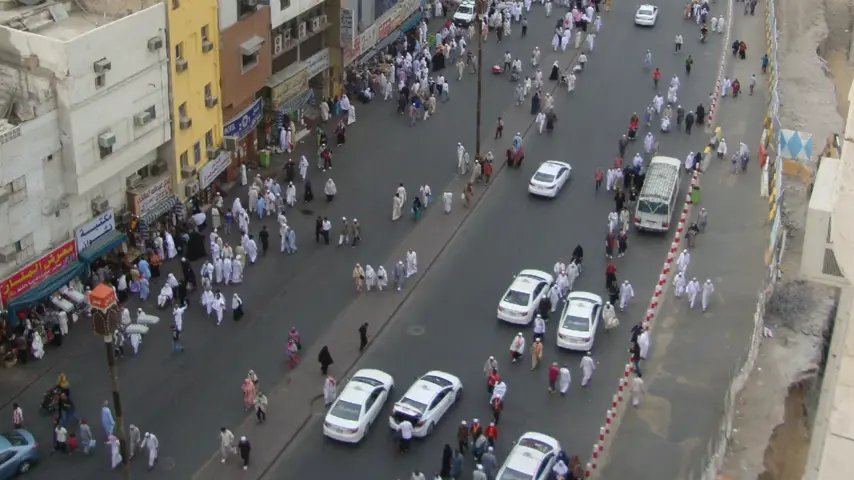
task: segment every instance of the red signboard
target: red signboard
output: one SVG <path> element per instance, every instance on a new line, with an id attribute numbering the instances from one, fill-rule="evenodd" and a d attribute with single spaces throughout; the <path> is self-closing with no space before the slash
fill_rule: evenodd
<path id="1" fill-rule="evenodd" d="M 0 296 L 4 305 L 27 292 L 42 282 L 78 260 L 78 254 L 75 240 L 71 239 L 37 261 L 20 270 L 10 277 L 0 283 Z"/>
<path id="2" fill-rule="evenodd" d="M 389 18 L 382 23 L 379 29 L 379 39 L 383 39 L 393 32 L 396 27 L 395 22 L 393 18 Z"/>

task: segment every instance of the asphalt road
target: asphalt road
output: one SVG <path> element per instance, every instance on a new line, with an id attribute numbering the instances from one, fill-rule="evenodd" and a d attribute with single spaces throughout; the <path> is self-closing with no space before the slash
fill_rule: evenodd
<path id="1" fill-rule="evenodd" d="M 531 373 L 528 357 L 521 365 L 509 365 L 508 347 L 518 328 L 495 320 L 495 305 L 516 272 L 527 267 L 550 271 L 557 258 L 567 258 L 578 242 L 586 248 L 585 272 L 576 283 L 578 289 L 603 294 L 605 261 L 601 252 L 606 215 L 613 204 L 606 194 L 594 195 L 592 177 L 597 166 L 606 166 L 615 155 L 616 141 L 634 110 L 640 112 L 654 94 L 650 73 L 642 69 L 644 52 L 648 47 L 666 79 L 676 70 L 682 80 L 681 97 L 686 107 L 707 101 L 721 47 L 719 38 L 700 48 L 694 39 L 695 24 L 683 21 L 679 7 L 661 11 L 656 29 L 640 29 L 632 27 L 633 6 L 618 4 L 605 19 L 587 70 L 581 76 L 574 94 L 557 93 L 558 128 L 554 136 L 529 135 L 525 142 L 527 160 L 521 171 L 503 172 L 487 192 L 480 205 L 382 335 L 355 368 L 379 368 L 395 376 L 394 402 L 417 376 L 431 369 L 443 369 L 462 378 L 467 393 L 428 439 L 416 443 L 410 455 L 398 456 L 383 414 L 368 437 L 358 446 L 338 445 L 322 437 L 321 412 L 280 460 L 277 471 L 267 478 L 406 478 L 416 467 L 429 475 L 438 470 L 444 443 L 453 445 L 459 420 L 490 419 L 482 365 L 490 354 L 498 358 L 509 389 L 499 431 L 498 454 L 501 460 L 521 433 L 532 430 L 556 436 L 569 454 L 589 455 L 627 358 L 628 331 L 632 323 L 641 318 L 671 238 L 635 234 L 626 258 L 617 261 L 620 280 L 629 279 L 635 286 L 636 302 L 621 318 L 621 328 L 609 334 L 600 333 L 593 354 L 599 365 L 591 387 L 579 389 L 579 355 L 559 351 L 554 344 L 554 325 L 549 326 L 544 362 L 569 363 L 574 383 L 568 397 L 548 396 L 546 367 Z M 573 180 L 558 199 L 547 201 L 527 196 L 525 184 L 541 159 L 568 160 L 573 166 Z M 708 137 L 696 129 L 692 136 L 674 132 L 661 138 L 661 153 L 680 158 L 703 145 Z M 536 42 L 543 48 L 542 34 L 533 33 L 528 39 L 488 45 L 489 50 L 507 49 L 525 56 Z M 683 78 L 684 55 L 672 55 L 673 39 L 679 30 L 687 40 L 685 51 L 695 57 L 691 79 Z M 530 32 L 546 31 L 552 26 L 537 6 L 530 18 Z"/>

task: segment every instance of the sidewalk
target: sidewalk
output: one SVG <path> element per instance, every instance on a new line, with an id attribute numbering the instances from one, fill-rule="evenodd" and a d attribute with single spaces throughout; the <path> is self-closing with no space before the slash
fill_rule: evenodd
<path id="1" fill-rule="evenodd" d="M 708 312 L 701 312 L 699 297 L 695 309 L 690 310 L 686 297 L 676 300 L 671 287 L 653 326 L 650 359 L 641 365 L 647 390 L 643 403 L 635 410 L 628 405 L 600 468 L 600 478 L 614 479 L 631 478 L 643 471 L 642 478 L 681 479 L 700 478 L 708 456 L 708 442 L 720 427 L 724 397 L 736 367 L 746 352 L 753 327 L 752 319 L 762 278 L 765 273 L 763 254 L 767 245 L 767 202 L 759 196 L 760 175 L 755 150 L 761 134 L 767 96 L 767 81 L 759 77 L 754 96 L 747 96 L 750 74 L 760 75 L 761 48 L 749 47 L 750 57 L 744 61 L 729 57 L 726 74 L 740 80 L 745 96 L 723 98 L 717 118 L 730 153 L 723 161 L 714 160 L 702 178 L 703 192 L 702 206 L 708 210 L 708 230 L 699 236 L 687 273 L 702 283 L 711 278 L 716 288 Z M 732 38 L 745 41 L 748 46 L 764 45 L 764 16 L 744 17 L 740 2 L 734 10 Z M 745 174 L 731 174 L 729 156 L 737 150 L 741 141 L 750 147 L 752 161 Z"/>

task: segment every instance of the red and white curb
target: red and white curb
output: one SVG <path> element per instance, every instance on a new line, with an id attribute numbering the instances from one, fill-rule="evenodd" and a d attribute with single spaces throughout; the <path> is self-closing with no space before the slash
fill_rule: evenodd
<path id="1" fill-rule="evenodd" d="M 649 328 L 656 318 L 659 309 L 664 300 L 663 296 L 668 288 L 671 275 L 674 269 L 674 263 L 684 242 L 687 226 L 691 217 L 693 205 L 691 192 L 688 192 L 667 257 L 663 265 L 646 312 L 643 322 L 643 328 Z M 593 445 L 592 455 L 585 468 L 585 477 L 590 477 L 597 473 L 601 461 L 604 456 L 608 440 L 616 430 L 614 424 L 621 408 L 627 404 L 626 400 L 629 395 L 628 389 L 631 375 L 634 370 L 634 358 L 630 355 L 629 360 L 624 369 L 623 374 L 619 380 L 617 390 L 606 413 L 604 424 L 600 429 L 598 441 Z M 695 172 L 691 179 L 691 190 L 695 186 L 699 186 L 699 174 Z"/>
<path id="2" fill-rule="evenodd" d="M 722 97 L 723 84 L 725 76 L 726 63 L 729 50 L 732 26 L 733 12 L 733 3 L 729 2 L 728 6 L 727 23 L 725 30 L 724 39 L 718 73 L 714 90 L 707 117 L 707 125 L 712 127 L 715 117 L 716 111 Z"/>

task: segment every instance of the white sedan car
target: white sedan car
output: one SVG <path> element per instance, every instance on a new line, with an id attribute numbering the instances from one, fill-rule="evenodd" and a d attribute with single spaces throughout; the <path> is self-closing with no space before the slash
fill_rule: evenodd
<path id="1" fill-rule="evenodd" d="M 541 270 L 526 269 L 522 271 L 516 276 L 499 303 L 497 310 L 497 317 L 505 322 L 521 325 L 527 325 L 532 321 L 540 300 L 545 296 L 553 282 L 553 276 Z"/>
<path id="2" fill-rule="evenodd" d="M 557 343 L 558 347 L 571 350 L 588 351 L 592 348 L 595 341 L 595 335 L 602 316 L 603 300 L 600 296 L 588 292 L 576 291 L 570 293 L 567 297 L 560 318 L 559 327 L 557 333 Z"/>
<path id="3" fill-rule="evenodd" d="M 557 460 L 557 456 L 561 450 L 561 445 L 555 438 L 535 432 L 529 432 L 523 434 L 515 444 L 496 476 L 496 480 L 546 480 L 552 477 L 552 469 Z"/>
<path id="4" fill-rule="evenodd" d="M 397 403 L 393 406 L 392 413 L 389 417 L 389 425 L 392 430 L 398 431 L 400 422 L 407 420 L 413 425 L 413 436 L 421 438 L 425 437 L 431 433 L 436 425 L 455 402 L 462 398 L 463 388 L 460 379 L 453 375 L 439 371 L 430 371 L 417 379 Z"/>
<path id="5" fill-rule="evenodd" d="M 651 5 L 646 4 L 638 7 L 635 17 L 635 24 L 641 26 L 648 26 L 652 27 L 656 24 L 658 12 L 658 7 Z"/>
<path id="6" fill-rule="evenodd" d="M 550 160 L 542 163 L 532 177 L 529 183 L 528 192 L 534 195 L 553 198 L 557 195 L 565 184 L 570 179 L 572 168 L 568 163 Z"/>
<path id="7" fill-rule="evenodd" d="M 323 426 L 324 435 L 335 440 L 348 443 L 357 443 L 362 440 L 377 417 L 388 398 L 389 393 L 394 385 L 393 378 L 388 374 L 379 370 L 371 369 L 363 369 L 356 372 L 346 385 L 327 413 Z"/>

